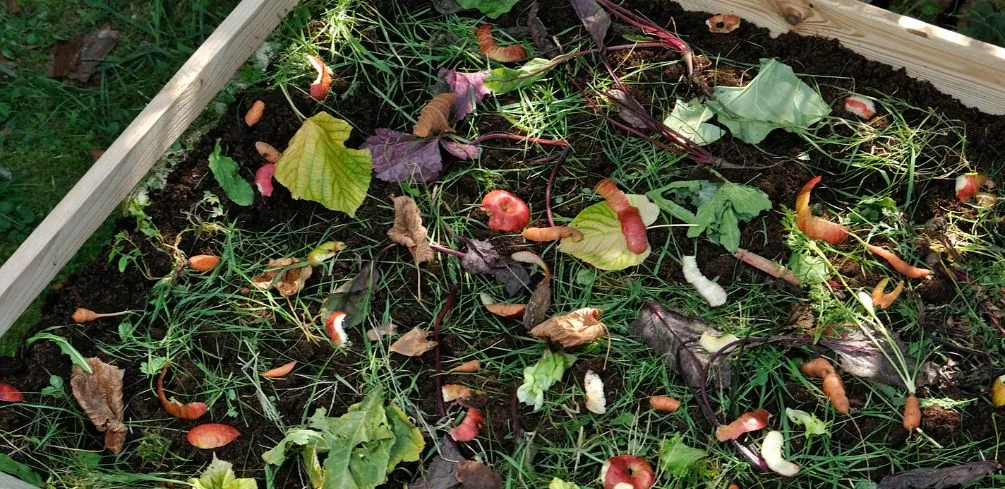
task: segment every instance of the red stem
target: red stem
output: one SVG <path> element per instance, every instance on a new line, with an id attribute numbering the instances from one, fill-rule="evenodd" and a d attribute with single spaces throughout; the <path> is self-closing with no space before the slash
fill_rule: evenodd
<path id="1" fill-rule="evenodd" d="M 498 139 L 506 139 L 520 141 L 526 141 L 532 143 L 544 145 L 556 146 L 564 148 L 568 148 L 569 146 L 568 142 L 563 140 L 557 140 L 527 136 L 509 133 L 496 132 L 492 132 L 477 137 L 469 141 L 468 144 L 475 145 L 487 140 Z"/>
<path id="2" fill-rule="evenodd" d="M 433 244 L 430 244 L 430 248 L 434 251 L 455 256 L 462 258 L 466 255 L 459 251 L 437 245 Z"/>
<path id="3" fill-rule="evenodd" d="M 555 224 L 551 207 L 551 194 L 555 178 L 562 164 L 569 154 L 571 148 L 567 146 L 562 151 L 554 163 L 548 179 L 545 191 L 545 196 L 546 200 L 545 205 L 546 215 L 550 226 L 554 228 Z"/>
<path id="4" fill-rule="evenodd" d="M 446 315 L 453 306 L 456 300 L 458 289 L 458 285 L 452 285 L 446 299 L 434 321 L 433 326 L 434 339 L 437 343 L 435 350 L 435 376 L 434 374 L 437 403 L 437 409 L 440 417 L 445 417 L 446 415 L 442 393 L 442 380 L 441 376 L 442 368 L 441 364 L 440 333 L 440 327 Z"/>

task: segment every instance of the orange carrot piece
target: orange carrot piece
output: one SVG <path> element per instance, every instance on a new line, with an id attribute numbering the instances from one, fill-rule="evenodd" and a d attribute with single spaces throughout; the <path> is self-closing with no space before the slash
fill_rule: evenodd
<path id="1" fill-rule="evenodd" d="M 190 257 L 188 260 L 189 267 L 200 272 L 206 272 L 215 268 L 221 261 L 220 257 L 212 255 L 196 255 Z"/>
<path id="2" fill-rule="evenodd" d="M 463 363 L 452 369 L 446 373 L 472 373 L 476 372 L 480 370 L 481 364 L 479 360 L 475 359 Z"/>
<path id="3" fill-rule="evenodd" d="M 247 126 L 251 127 L 258 123 L 262 119 L 265 108 L 265 103 L 259 99 L 254 102 L 247 112 L 244 119 Z"/>
<path id="4" fill-rule="evenodd" d="M 822 389 L 826 396 L 827 395 L 836 411 L 842 414 L 848 414 L 850 406 L 844 387 L 843 381 L 833 366 L 824 358 L 820 357 L 803 364 L 800 369 L 804 375 L 823 378 Z"/>
<path id="5" fill-rule="evenodd" d="M 890 279 L 884 277 L 874 288 L 871 295 L 873 305 L 882 309 L 887 309 L 899 296 L 902 292 L 904 287 L 904 280 L 899 281 L 897 285 L 893 291 L 889 293 L 885 293 L 885 288 Z"/>
<path id="6" fill-rule="evenodd" d="M 873 253 L 887 261 L 897 272 L 909 278 L 913 279 L 926 278 L 932 275 L 932 270 L 920 268 L 909 264 L 894 253 L 882 247 L 870 244 L 863 241 L 863 245 Z"/>
<path id="7" fill-rule="evenodd" d="M 649 398 L 649 404 L 653 410 L 668 412 L 672 413 L 677 411 L 681 405 L 681 401 L 670 396 L 664 395 L 657 395 Z"/>
<path id="8" fill-rule="evenodd" d="M 476 38 L 481 51 L 488 59 L 501 62 L 512 62 L 521 60 L 526 58 L 526 51 L 521 45 L 517 44 L 504 47 L 498 45 L 492 36 L 492 24 L 483 24 L 476 30 Z"/>
<path id="9" fill-rule="evenodd" d="M 822 176 L 816 176 L 804 185 L 796 199 L 795 209 L 797 214 L 796 225 L 802 232 L 811 238 L 823 240 L 831 244 L 836 245 L 846 242 L 850 230 L 846 227 L 811 214 L 809 203 L 812 188 L 821 181 Z"/>
<path id="10" fill-rule="evenodd" d="M 583 238 L 583 234 L 576 229 L 564 226 L 554 226 L 552 227 L 531 227 L 527 228 L 522 232 L 522 236 L 526 239 L 530 241 L 542 242 L 553 241 L 561 239 L 569 239 L 572 241 L 579 241 Z"/>
<path id="11" fill-rule="evenodd" d="M 267 370 L 261 374 L 264 377 L 272 379 L 281 378 L 286 376 L 292 372 L 298 361 L 294 360 L 275 368 Z"/>
<path id="12" fill-rule="evenodd" d="M 903 426 L 906 430 L 911 431 L 920 426 L 921 420 L 921 414 L 919 400 L 913 393 L 906 398 L 903 413 Z"/>

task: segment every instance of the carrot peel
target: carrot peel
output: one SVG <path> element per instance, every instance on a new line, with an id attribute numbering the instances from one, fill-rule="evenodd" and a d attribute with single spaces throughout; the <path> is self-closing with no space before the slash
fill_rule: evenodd
<path id="1" fill-rule="evenodd" d="M 899 281 L 897 285 L 891 293 L 885 293 L 885 288 L 889 281 L 889 278 L 883 278 L 875 287 L 872 292 L 871 296 L 873 305 L 882 309 L 887 309 L 899 296 L 902 292 L 904 287 L 904 280 Z"/>
<path id="2" fill-rule="evenodd" d="M 882 247 L 870 244 L 862 241 L 863 245 L 871 252 L 887 261 L 897 272 L 909 278 L 913 279 L 926 278 L 932 275 L 932 270 L 916 267 L 907 263 L 893 252 Z"/>
<path id="3" fill-rule="evenodd" d="M 476 32 L 476 38 L 481 51 L 488 59 L 501 62 L 512 62 L 521 60 L 526 58 L 526 51 L 521 45 L 517 44 L 504 47 L 498 45 L 492 36 L 492 25 L 487 23 L 481 25 Z"/>
<path id="4" fill-rule="evenodd" d="M 816 176 L 805 184 L 797 196 L 795 205 L 796 215 L 796 225 L 802 232 L 811 238 L 825 241 L 833 245 L 844 243 L 848 238 L 849 231 L 846 227 L 811 214 L 809 203 L 812 188 L 821 181 L 822 176 Z"/>
<path id="5" fill-rule="evenodd" d="M 727 425 L 719 425 L 716 430 L 716 439 L 721 442 L 736 439 L 748 432 L 757 431 L 762 429 L 767 426 L 770 413 L 762 408 L 758 408 L 757 410 L 745 413 L 740 416 L 734 421 Z"/>
<path id="6" fill-rule="evenodd" d="M 162 370 L 156 384 L 157 394 L 163 408 L 171 415 L 181 419 L 194 420 L 199 418 L 207 412 L 208 407 L 205 403 L 197 402 L 182 404 L 174 400 L 168 400 L 164 393 L 163 380 L 170 365 L 165 365 Z"/>

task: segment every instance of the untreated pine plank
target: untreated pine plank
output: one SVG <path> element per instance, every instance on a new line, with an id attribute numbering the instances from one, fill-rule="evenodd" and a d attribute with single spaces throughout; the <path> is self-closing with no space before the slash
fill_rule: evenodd
<path id="1" fill-rule="evenodd" d="M 297 0 L 243 0 L 134 120 L 0 269 L 0 336 L 4 333 L 88 238 L 121 202 L 164 152 L 187 128 L 295 4 Z"/>
<path id="2" fill-rule="evenodd" d="M 0 488 L 5 489 L 38 489 L 37 487 L 22 481 L 16 478 L 2 472 L 0 472 Z"/>
<path id="3" fill-rule="evenodd" d="M 957 98 L 965 105 L 993 114 L 1005 114 L 1005 49 L 995 46 L 907 17 L 902 16 L 855 0 L 677 0 L 685 9 L 738 15 L 744 20 L 766 27 L 775 35 L 790 31 L 802 34 L 836 38 L 845 46 L 870 59 L 905 69 L 910 76 L 929 81 L 939 90 Z"/>

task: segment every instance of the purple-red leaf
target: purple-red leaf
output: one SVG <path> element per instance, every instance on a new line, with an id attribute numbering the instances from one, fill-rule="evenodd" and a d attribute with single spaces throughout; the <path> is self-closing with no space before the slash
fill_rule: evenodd
<path id="1" fill-rule="evenodd" d="M 440 69 L 439 75 L 456 95 L 455 108 L 455 120 L 460 121 L 469 114 L 482 99 L 486 95 L 491 91 L 484 84 L 484 79 L 489 71 L 484 71 L 472 73 L 464 73 L 451 69 Z"/>
<path id="2" fill-rule="evenodd" d="M 508 257 L 500 255 L 489 241 L 472 239 L 464 241 L 468 249 L 461 261 L 463 267 L 470 273 L 489 274 L 505 286 L 507 294 L 512 296 L 524 288 L 529 287 L 530 281 L 529 274 L 524 266 Z"/>
<path id="3" fill-rule="evenodd" d="M 376 177 L 384 181 L 393 182 L 429 182 L 439 177 L 443 170 L 442 159 L 438 145 L 439 138 L 421 139 L 411 134 L 403 133 L 384 128 L 378 128 L 373 136 L 368 137 L 362 147 L 371 150 L 374 173 Z"/>
<path id="4" fill-rule="evenodd" d="M 599 48 L 605 48 L 604 40 L 611 23 L 610 15 L 602 8 L 598 4 L 595 0 L 572 0 L 572 4 L 573 8 L 589 34 Z"/>
<path id="5" fill-rule="evenodd" d="M 462 160 L 475 160 L 480 156 L 481 150 L 478 146 L 459 142 L 448 139 L 441 139 L 440 143 L 444 149 L 454 156 Z"/>

